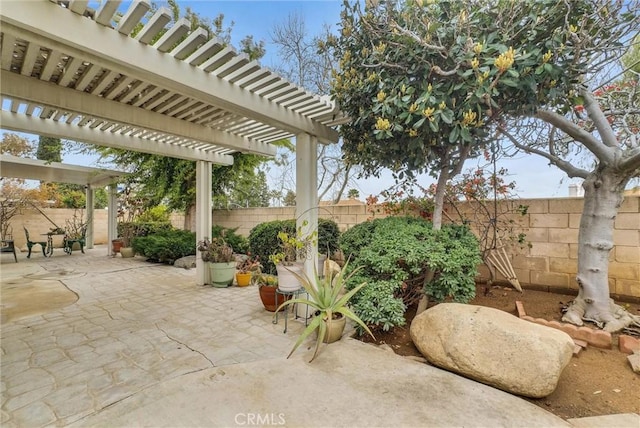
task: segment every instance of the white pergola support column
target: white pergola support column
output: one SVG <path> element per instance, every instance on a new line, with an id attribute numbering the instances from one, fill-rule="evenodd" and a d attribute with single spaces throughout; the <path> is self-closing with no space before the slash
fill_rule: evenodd
<path id="1" fill-rule="evenodd" d="M 211 196 L 212 186 L 212 163 L 207 161 L 197 161 L 196 166 L 196 242 L 206 238 L 211 238 L 212 222 L 212 200 Z M 200 252 L 196 250 L 196 281 L 197 285 L 205 285 L 208 281 L 208 272 Z"/>
<path id="2" fill-rule="evenodd" d="M 86 234 L 85 237 L 85 245 L 87 249 L 92 249 L 94 245 L 94 203 L 95 189 L 91 186 L 87 186 L 85 191 L 86 195 L 86 213 L 88 221 Z"/>
<path id="3" fill-rule="evenodd" d="M 317 193 L 317 138 L 308 134 L 304 133 L 296 135 L 296 228 L 302 232 L 303 238 L 317 232 L 318 224 Z M 306 274 L 312 277 L 314 273 L 314 266 L 317 266 L 318 247 L 316 238 L 305 261 L 305 270 Z"/>
<path id="4" fill-rule="evenodd" d="M 108 231 L 107 235 L 108 235 L 107 241 L 108 255 L 116 256 L 112 251 L 112 240 L 117 239 L 117 183 L 113 183 L 108 186 L 108 214 L 107 223 Z"/>

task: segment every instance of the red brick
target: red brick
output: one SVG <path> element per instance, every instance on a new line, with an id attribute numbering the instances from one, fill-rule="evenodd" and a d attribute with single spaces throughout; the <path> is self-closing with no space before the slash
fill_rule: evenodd
<path id="1" fill-rule="evenodd" d="M 632 354 L 636 351 L 640 351 L 640 339 L 638 339 L 628 335 L 619 335 L 619 351 L 628 354 Z"/>
<path id="2" fill-rule="evenodd" d="M 548 326 L 562 331 L 563 330 L 562 326 L 563 327 L 562 323 L 554 320 L 548 322 Z"/>
<path id="3" fill-rule="evenodd" d="M 610 333 L 606 331 L 600 330 L 592 330 L 591 336 L 591 340 L 587 340 L 590 344 L 596 347 L 608 349 L 612 348 L 612 338 Z"/>
<path id="4" fill-rule="evenodd" d="M 579 357 L 579 353 L 581 352 L 583 348 L 582 347 L 578 345 L 574 345 L 573 356 L 578 357 Z"/>
<path id="5" fill-rule="evenodd" d="M 573 337 L 571 338 L 587 341 L 585 342 L 591 343 L 590 339 L 591 337 L 591 329 L 590 329 L 586 327 L 580 327 L 576 329 L 576 330 L 573 334 L 569 334 Z"/>
<path id="6" fill-rule="evenodd" d="M 577 339 L 575 339 L 573 340 L 575 344 L 584 348 L 587 348 L 588 344 L 586 341 L 584 341 Z"/>

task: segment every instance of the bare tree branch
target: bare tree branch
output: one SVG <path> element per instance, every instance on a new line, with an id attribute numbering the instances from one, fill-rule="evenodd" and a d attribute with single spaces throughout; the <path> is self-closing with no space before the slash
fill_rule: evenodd
<path id="1" fill-rule="evenodd" d="M 527 153 L 533 153 L 548 159 L 550 163 L 556 166 L 565 172 L 570 177 L 575 177 L 586 178 L 590 173 L 586 170 L 578 168 L 558 157 L 544 151 L 520 143 L 517 138 L 516 138 L 503 127 L 499 126 L 498 131 L 505 136 L 518 148 Z"/>
<path id="2" fill-rule="evenodd" d="M 614 151 L 595 138 L 595 137 L 557 113 L 547 110 L 540 109 L 535 113 L 534 117 L 542 120 L 560 129 L 575 140 L 580 142 L 596 156 L 601 162 L 610 163 L 614 161 Z"/>
<path id="3" fill-rule="evenodd" d="M 584 88 L 580 90 L 581 95 L 584 99 L 584 106 L 592 120 L 601 137 L 604 144 L 609 147 L 618 147 L 618 140 L 613 130 L 592 94 L 592 93 Z"/>

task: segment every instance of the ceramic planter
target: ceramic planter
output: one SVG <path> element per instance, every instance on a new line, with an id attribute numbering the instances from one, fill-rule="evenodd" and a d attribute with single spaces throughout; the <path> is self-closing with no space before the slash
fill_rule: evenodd
<path id="1" fill-rule="evenodd" d="M 242 273 L 238 272 L 237 274 L 236 272 L 236 282 L 239 287 L 242 287 L 250 285 L 251 281 L 252 274 L 250 273 Z"/>
<path id="2" fill-rule="evenodd" d="M 346 317 L 340 314 L 340 318 L 335 319 L 328 321 L 324 321 L 327 327 L 327 328 L 323 342 L 326 343 L 332 343 L 337 341 L 341 339 L 343 333 L 346 325 Z"/>
<path id="3" fill-rule="evenodd" d="M 135 254 L 133 248 L 131 247 L 121 247 L 120 249 L 120 253 L 123 258 L 130 258 L 134 257 Z"/>
<path id="4" fill-rule="evenodd" d="M 303 276 L 304 274 L 304 264 L 300 262 L 297 262 L 286 266 L 282 264 L 276 265 L 278 280 L 279 288 L 283 291 L 295 291 L 301 288 L 302 285 L 299 279 L 296 275 Z"/>
<path id="5" fill-rule="evenodd" d="M 227 287 L 232 284 L 234 277 L 236 269 L 236 262 L 220 263 L 215 263 L 209 262 L 210 276 L 210 282 L 214 287 L 223 288 Z"/>

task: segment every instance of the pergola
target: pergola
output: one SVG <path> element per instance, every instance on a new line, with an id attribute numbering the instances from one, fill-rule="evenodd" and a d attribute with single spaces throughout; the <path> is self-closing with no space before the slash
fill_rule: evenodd
<path id="1" fill-rule="evenodd" d="M 4 154 L 0 154 L 1 174 L 4 177 L 39 180 L 49 182 L 62 182 L 81 185 L 85 186 L 87 219 L 86 248 L 93 248 L 94 242 L 94 203 L 95 189 L 102 188 L 117 182 L 119 178 L 128 174 L 123 171 L 113 170 L 50 162 L 34 159 L 23 158 Z M 116 212 L 117 208 L 114 198 L 109 198 L 108 213 Z M 116 231 L 109 231 L 110 235 Z"/>
<path id="2" fill-rule="evenodd" d="M 182 19 L 166 28 L 172 19 L 170 11 L 162 7 L 149 18 L 150 0 L 133 0 L 125 14 L 118 15 L 119 0 L 104 1 L 98 11 L 88 9 L 88 0 L 54 1 L 36 0 L 21 2 L 3 2 L 0 15 L 2 41 L 0 87 L 2 102 L 0 122 L 3 129 L 87 142 L 100 145 L 197 161 L 196 235 L 199 240 L 211 235 L 211 164 L 233 164 L 233 152 L 275 155 L 276 148 L 270 143 L 285 138 L 296 138 L 297 220 L 311 231 L 317 229 L 317 144 L 338 142 L 338 132 L 332 128 L 345 119 L 331 101 L 296 86 L 214 38 L 208 40 L 206 31 L 201 28 L 191 31 L 189 21 Z M 205 281 L 204 265 L 197 254 L 197 275 L 199 284 Z M 115 233 L 115 213 L 110 219 L 109 234 Z M 133 29 L 142 26 L 135 36 L 131 36 Z"/>

